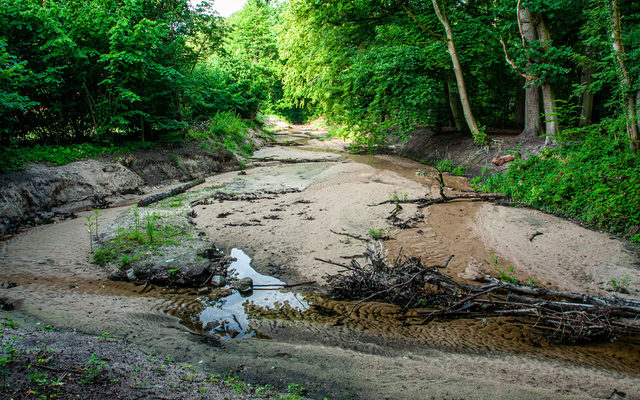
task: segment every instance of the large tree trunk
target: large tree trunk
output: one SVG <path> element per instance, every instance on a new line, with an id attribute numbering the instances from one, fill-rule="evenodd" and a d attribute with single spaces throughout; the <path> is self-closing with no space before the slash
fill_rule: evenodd
<path id="1" fill-rule="evenodd" d="M 553 89 L 549 82 L 544 82 L 541 87 L 542 89 L 543 100 L 545 115 L 545 145 L 552 143 L 552 137 L 555 136 L 558 130 L 557 115 L 555 108 L 555 97 Z M 551 39 L 549 30 L 545 22 L 541 17 L 536 25 L 539 40 L 545 49 L 548 49 L 548 44 Z"/>
<path id="2" fill-rule="evenodd" d="M 455 92 L 455 88 L 451 81 L 445 81 L 445 88 L 447 95 L 448 99 L 448 103 L 450 108 L 454 125 L 457 132 L 462 132 L 467 131 L 463 112 L 461 108 L 459 97 Z"/>
<path id="3" fill-rule="evenodd" d="M 626 104 L 627 129 L 631 150 L 638 153 L 640 150 L 639 127 L 635 120 L 637 116 L 636 113 L 636 100 L 631 91 L 631 82 L 629 78 L 629 74 L 624 61 L 625 57 L 625 53 L 622 41 L 622 32 L 619 7 L 617 0 L 611 0 L 612 9 L 611 13 L 612 45 L 614 56 L 617 66 L 619 80 L 623 98 Z"/>
<path id="4" fill-rule="evenodd" d="M 525 87 L 525 101 L 526 105 L 525 118 L 525 124 L 521 135 L 527 138 L 539 136 L 542 130 L 540 113 L 540 89 L 530 76 L 526 76 Z M 526 48 L 528 42 L 532 42 L 538 39 L 533 20 L 533 16 L 527 7 L 518 9 L 518 13 L 519 25 L 521 32 L 524 47 Z M 530 60 L 527 65 L 528 68 L 532 63 Z"/>
<path id="5" fill-rule="evenodd" d="M 552 143 L 553 139 L 552 137 L 557 133 L 558 129 L 557 115 L 555 107 L 555 96 L 554 91 L 552 87 L 549 83 L 544 83 L 541 88 L 542 89 L 543 101 L 545 116 L 545 145 Z"/>
<path id="6" fill-rule="evenodd" d="M 540 97 L 540 88 L 534 83 L 528 80 L 527 84 L 529 85 L 525 90 L 526 95 L 525 98 L 526 107 L 525 116 L 525 124 L 521 135 L 526 138 L 538 137 L 542 130 L 541 122 Z"/>
<path id="7" fill-rule="evenodd" d="M 471 108 L 469 98 L 467 93 L 461 66 L 456 49 L 451 26 L 446 16 L 445 10 L 440 5 L 437 0 L 432 0 L 433 6 L 437 16 L 444 27 L 446 34 L 446 43 L 452 62 L 461 104 L 462 104 L 463 112 L 467 125 L 472 134 L 476 135 L 480 133 L 479 129 Z"/>
<path id="8" fill-rule="evenodd" d="M 593 82 L 593 78 L 592 75 L 593 71 L 593 67 L 585 63 L 583 66 L 581 81 L 582 85 L 586 85 L 587 89 L 583 93 L 581 97 L 581 112 L 579 124 L 580 127 L 584 127 L 592 123 L 592 116 L 594 96 L 590 86 Z"/>

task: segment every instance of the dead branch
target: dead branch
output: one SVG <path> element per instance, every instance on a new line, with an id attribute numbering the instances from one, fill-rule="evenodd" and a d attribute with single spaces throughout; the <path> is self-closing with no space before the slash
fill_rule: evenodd
<path id="1" fill-rule="evenodd" d="M 368 238 L 363 238 L 362 236 L 356 235 L 351 234 L 343 232 L 337 232 L 331 229 L 330 228 L 330 232 L 335 234 L 344 236 L 358 240 L 366 242 L 370 241 L 369 240 Z"/>
<path id="2" fill-rule="evenodd" d="M 315 281 L 304 281 L 306 282 L 302 282 L 291 284 L 284 284 L 286 283 L 278 284 L 256 284 L 252 286 L 255 288 L 290 288 L 314 284 L 317 282 Z"/>
<path id="3" fill-rule="evenodd" d="M 138 202 L 138 207 L 145 207 L 157 202 L 176 195 L 183 193 L 188 190 L 192 188 L 205 182 L 205 179 L 201 178 L 181 186 L 162 193 L 156 194 L 148 197 Z"/>

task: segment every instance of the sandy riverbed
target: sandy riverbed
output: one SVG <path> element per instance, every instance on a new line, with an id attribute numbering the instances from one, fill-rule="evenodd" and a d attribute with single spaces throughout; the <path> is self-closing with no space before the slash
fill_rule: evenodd
<path id="1" fill-rule="evenodd" d="M 254 327 L 270 339 L 251 338 L 225 341 L 222 350 L 203 343 L 178 320 L 198 311 L 202 303 L 189 290 L 171 291 L 155 287 L 141 296 L 139 286 L 105 280 L 106 274 L 88 261 L 89 245 L 81 217 L 35 228 L 0 243 L 0 280 L 18 283 L 16 288 L 0 289 L 0 296 L 14 303 L 17 309 L 48 324 L 95 334 L 105 330 L 139 344 L 141 348 L 193 363 L 206 371 L 229 372 L 260 383 L 302 383 L 312 398 L 394 399 L 463 398 L 607 398 L 615 389 L 640 399 L 640 346 L 626 343 L 571 347 L 551 345 L 522 325 L 497 321 L 458 321 L 406 328 L 393 320 L 394 307 L 373 303 L 360 308 L 345 326 L 332 326 L 330 315 L 277 314 L 254 320 Z M 363 253 L 364 243 L 332 232 L 342 232 L 366 237 L 370 229 L 386 229 L 392 238 L 385 244 L 392 255 L 400 251 L 421 256 L 426 263 L 440 264 L 451 254 L 456 255 L 448 270 L 451 275 L 470 279 L 474 272 L 496 274 L 491 258 L 495 254 L 502 269 L 512 264 L 519 279 L 533 278 L 545 286 L 606 295 L 608 279 L 629 276 L 631 294 L 637 297 L 640 279 L 637 254 L 624 242 L 605 234 L 591 231 L 564 220 L 531 210 L 506 208 L 489 204 L 458 202 L 422 209 L 423 219 L 411 230 L 396 230 L 385 220 L 394 205 L 371 206 L 395 196 L 415 198 L 438 193 L 433 178 L 414 175 L 423 165 L 391 156 L 351 159 L 343 155 L 288 147 L 270 147 L 256 153 L 255 167 L 242 174 L 234 172 L 208 177 L 205 187 L 215 185 L 230 193 L 287 192 L 252 201 L 227 201 L 195 206 L 196 223 L 220 249 L 242 248 L 252 259 L 253 268 L 286 281 L 315 280 L 322 284 L 325 273 L 335 273 L 338 267 L 317 261 L 316 257 L 342 261 Z M 339 314 L 350 305 L 310 296 L 309 300 Z M 126 209 L 103 210 L 105 225 Z M 451 177 L 448 183 L 452 189 L 465 190 L 465 181 Z M 417 208 L 406 203 L 401 217 L 415 216 Z M 302 134 L 287 132 L 287 138 L 299 139 Z M 533 233 L 543 233 L 529 241 Z"/>

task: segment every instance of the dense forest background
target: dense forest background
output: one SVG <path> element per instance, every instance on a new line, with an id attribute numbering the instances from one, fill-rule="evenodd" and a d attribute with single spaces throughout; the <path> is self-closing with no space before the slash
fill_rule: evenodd
<path id="1" fill-rule="evenodd" d="M 506 173 L 476 179 L 478 189 L 502 191 L 529 205 L 570 216 L 640 241 L 640 170 L 638 157 L 640 120 L 640 3 L 632 0 L 473 0 L 462 1 L 300 0 L 280 1 L 250 0 L 244 9 L 226 20 L 216 15 L 205 1 L 194 7 L 186 0 L 12 0 L 3 1 L 0 15 L 0 145 L 7 161 L 2 170 L 21 168 L 22 163 L 41 159 L 59 161 L 197 137 L 192 127 L 205 121 L 220 144 L 266 114 L 277 114 L 297 123 L 322 115 L 335 134 L 346 135 L 372 152 L 391 138 L 407 138 L 417 126 L 439 131 L 469 132 L 479 146 L 486 146 L 495 132 L 519 134 L 523 141 L 545 140 L 549 148 L 538 156 L 516 160 Z"/>

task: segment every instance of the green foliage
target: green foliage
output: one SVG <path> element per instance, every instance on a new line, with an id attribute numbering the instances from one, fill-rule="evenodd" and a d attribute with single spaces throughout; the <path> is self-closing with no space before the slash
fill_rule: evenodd
<path id="1" fill-rule="evenodd" d="M 119 228 L 114 238 L 101 244 L 93 253 L 93 261 L 100 266 L 104 266 L 113 261 L 118 260 L 119 267 L 123 269 L 132 265 L 141 259 L 143 254 L 153 253 L 159 248 L 163 246 L 176 246 L 191 238 L 191 234 L 187 227 L 174 226 L 160 223 L 161 219 L 157 216 L 149 215 L 145 217 L 145 223 L 143 227 L 135 223 L 135 216 L 138 212 L 135 207 L 132 213 L 134 216 L 134 225 L 127 228 Z"/>
<path id="2" fill-rule="evenodd" d="M 155 226 L 155 219 L 153 215 L 151 214 L 147 214 L 146 219 L 145 232 L 146 230 L 147 239 L 149 243 L 153 243 Z"/>
<path id="3" fill-rule="evenodd" d="M 194 138 L 204 140 L 203 145 L 205 149 L 216 151 L 222 147 L 226 148 L 228 152 L 237 153 L 246 156 L 253 154 L 253 144 L 247 133 L 248 128 L 245 122 L 236 114 L 232 112 L 218 112 L 211 120 L 207 130 L 204 132 L 190 132 L 190 136 Z"/>
<path id="4" fill-rule="evenodd" d="M 176 279 L 179 275 L 181 270 L 179 269 L 181 268 L 173 268 L 169 270 L 168 274 L 168 278 L 171 279 Z"/>
<path id="5" fill-rule="evenodd" d="M 81 381 L 85 384 L 90 384 L 94 382 L 103 372 L 107 365 L 106 361 L 102 360 L 94 354 L 91 354 L 89 360 L 85 363 L 83 371 L 84 376 Z"/>
<path id="6" fill-rule="evenodd" d="M 112 155 L 127 154 L 142 149 L 147 149 L 156 145 L 154 143 L 146 142 L 126 142 L 118 145 L 112 144 L 105 144 L 87 143 L 64 145 L 37 145 L 25 147 L 12 146 L 10 147 L 0 147 L 0 151 L 5 157 L 0 167 L 0 172 L 4 172 L 23 169 L 25 164 L 33 162 L 44 162 L 56 165 L 63 165 L 78 160 L 97 157 L 107 155 Z"/>
<path id="7" fill-rule="evenodd" d="M 451 173 L 452 175 L 461 176 L 465 174 L 467 170 L 467 167 L 461 166 L 456 166 L 452 160 L 448 159 L 442 159 L 435 164 L 435 167 L 438 171 Z"/>
<path id="8" fill-rule="evenodd" d="M 286 397 L 279 397 L 285 400 L 300 400 L 303 398 L 303 394 L 305 390 L 304 387 L 299 384 L 291 383 L 290 383 L 286 389 L 287 393 Z"/>
<path id="9" fill-rule="evenodd" d="M 378 229 L 370 228 L 369 231 L 369 235 L 372 239 L 377 240 L 387 240 L 389 239 L 389 235 L 387 231 L 383 228 Z"/>
<path id="10" fill-rule="evenodd" d="M 190 83 L 188 72 L 205 49 L 219 47 L 222 30 L 216 17 L 205 7 L 189 8 L 187 0 L 168 2 L 150 2 L 143 0 L 126 0 L 39 2 L 28 0 L 16 0 L 3 5 L 3 11 L 0 15 L 0 69 L 9 82 L 0 89 L 0 96 L 9 99 L 0 111 L 0 116 L 4 134 L 0 141 L 6 143 L 15 139 L 63 142 L 76 138 L 84 140 L 90 137 L 110 140 L 115 136 L 136 135 L 142 139 L 154 138 L 157 132 L 185 129 L 182 117 L 184 107 L 179 95 Z"/>
<path id="11" fill-rule="evenodd" d="M 436 163 L 436 169 L 441 172 L 452 172 L 456 167 L 455 163 L 451 160 L 449 159 L 442 159 Z"/>
<path id="12" fill-rule="evenodd" d="M 504 269 L 498 269 L 499 277 L 501 281 L 509 283 L 518 284 L 519 282 L 515 275 L 514 266 L 510 264 L 509 269 L 507 273 Z"/>
<path id="13" fill-rule="evenodd" d="M 86 217 L 86 221 L 84 224 L 88 233 L 90 246 L 90 252 L 93 252 L 93 241 L 94 243 L 93 237 L 95 224 L 93 220 L 91 215 L 87 216 Z"/>
<path id="14" fill-rule="evenodd" d="M 393 202 L 404 202 L 408 201 L 409 196 L 408 193 L 404 193 L 401 198 L 400 195 L 396 192 L 398 191 L 393 191 L 395 192 L 390 193 L 390 200 Z"/>
<path id="15" fill-rule="evenodd" d="M 16 346 L 18 340 L 23 340 L 11 335 L 6 328 L 0 327 L 0 376 L 4 382 L 18 356 L 18 349 Z"/>
<path id="16" fill-rule="evenodd" d="M 631 153 L 625 140 L 616 140 L 612 135 L 619 126 L 613 123 L 593 126 L 580 130 L 581 141 L 572 142 L 555 149 L 545 149 L 540 156 L 531 156 L 526 160 L 517 158 L 504 173 L 488 176 L 480 186 L 485 191 L 506 193 L 510 198 L 538 209 L 576 219 L 594 227 L 624 236 L 640 244 L 640 235 L 638 231 L 640 222 L 640 155 Z"/>
<path id="17" fill-rule="evenodd" d="M 614 291 L 620 293 L 629 293 L 628 287 L 630 282 L 630 279 L 628 275 L 625 275 L 622 279 L 618 280 L 612 278 L 609 282 L 611 285 Z"/>

